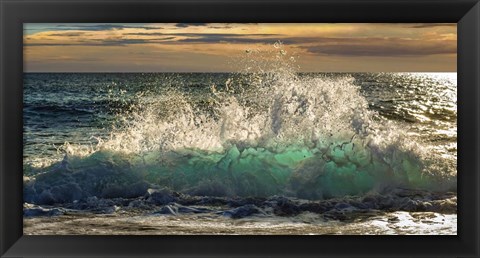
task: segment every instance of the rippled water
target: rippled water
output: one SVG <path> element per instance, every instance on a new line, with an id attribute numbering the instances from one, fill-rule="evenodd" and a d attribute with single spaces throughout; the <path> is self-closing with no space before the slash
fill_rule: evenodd
<path id="1" fill-rule="evenodd" d="M 24 235 L 73 235 L 78 234 L 101 235 L 223 235 L 330 235 L 435 235 L 457 235 L 457 216 L 453 214 L 444 214 L 429 212 L 416 212 L 412 213 L 400 211 L 391 213 L 374 215 L 370 214 L 357 214 L 353 220 L 348 222 L 334 221 L 324 221 L 315 213 L 303 213 L 297 216 L 288 218 L 276 217 L 261 218 L 255 217 L 236 219 L 207 215 L 155 216 L 145 216 L 126 213 L 97 215 L 88 214 L 68 215 L 52 218 L 29 218 L 24 220 Z"/>

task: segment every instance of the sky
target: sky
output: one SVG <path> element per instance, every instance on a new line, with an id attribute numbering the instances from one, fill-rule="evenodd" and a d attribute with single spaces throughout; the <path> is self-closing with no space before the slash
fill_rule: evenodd
<path id="1" fill-rule="evenodd" d="M 235 72 L 238 68 L 235 63 L 247 54 L 272 51 L 275 42 L 282 41 L 284 51 L 290 56 L 294 56 L 300 72 L 456 72 L 457 48 L 457 24 L 435 23 L 390 23 L 386 24 L 336 23 L 319 23 L 315 24 L 301 23 L 182 23 L 146 24 L 48 23 L 24 23 L 24 72 Z"/>

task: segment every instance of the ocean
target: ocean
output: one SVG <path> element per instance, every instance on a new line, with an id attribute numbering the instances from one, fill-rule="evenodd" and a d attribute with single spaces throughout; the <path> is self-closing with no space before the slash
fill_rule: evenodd
<path id="1" fill-rule="evenodd" d="M 456 73 L 298 73 L 284 66 L 265 71 L 243 71 L 235 73 L 25 73 L 23 110 L 24 132 L 24 234 L 37 234 L 456 234 L 457 94 Z"/>

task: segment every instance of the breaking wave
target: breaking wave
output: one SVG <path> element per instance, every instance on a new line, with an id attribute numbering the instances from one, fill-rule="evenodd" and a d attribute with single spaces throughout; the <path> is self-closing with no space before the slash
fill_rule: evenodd
<path id="1" fill-rule="evenodd" d="M 456 162 L 432 154 L 423 142 L 412 139 L 399 124 L 383 118 L 369 108 L 353 78 L 347 76 L 323 77 L 298 74 L 295 58 L 287 53 L 284 47 L 278 43 L 268 52 L 248 50 L 241 62 L 243 68 L 237 73 L 233 74 L 221 85 L 212 84 L 207 94 L 179 91 L 173 87 L 137 94 L 133 103 L 117 115 L 117 123 L 108 138 L 97 138 L 98 142 L 95 146 L 65 144 L 62 150 L 65 154 L 64 159 L 49 166 L 29 169 L 34 171 L 33 176 L 25 178 L 25 201 L 37 203 L 63 203 L 93 196 L 109 198 L 139 196 L 151 187 L 163 187 L 186 194 L 208 196 L 267 196 L 280 195 L 316 200 L 378 192 L 397 187 L 436 191 L 456 190 Z"/>

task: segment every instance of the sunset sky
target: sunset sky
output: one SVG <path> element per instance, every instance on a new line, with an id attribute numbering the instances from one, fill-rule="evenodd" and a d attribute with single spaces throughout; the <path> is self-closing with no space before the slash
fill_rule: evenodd
<path id="1" fill-rule="evenodd" d="M 276 41 L 283 42 L 285 50 L 296 57 L 301 72 L 456 72 L 457 24 L 440 24 L 436 23 L 416 24 L 327 24 L 308 24 L 304 23 L 288 24 L 275 23 L 265 24 L 249 24 L 189 23 L 148 24 L 100 24 L 86 23 L 42 24 L 25 23 L 24 28 L 24 68 L 26 72 L 228 72 L 237 69 L 232 63 L 235 58 L 253 50 L 271 49 Z"/>

